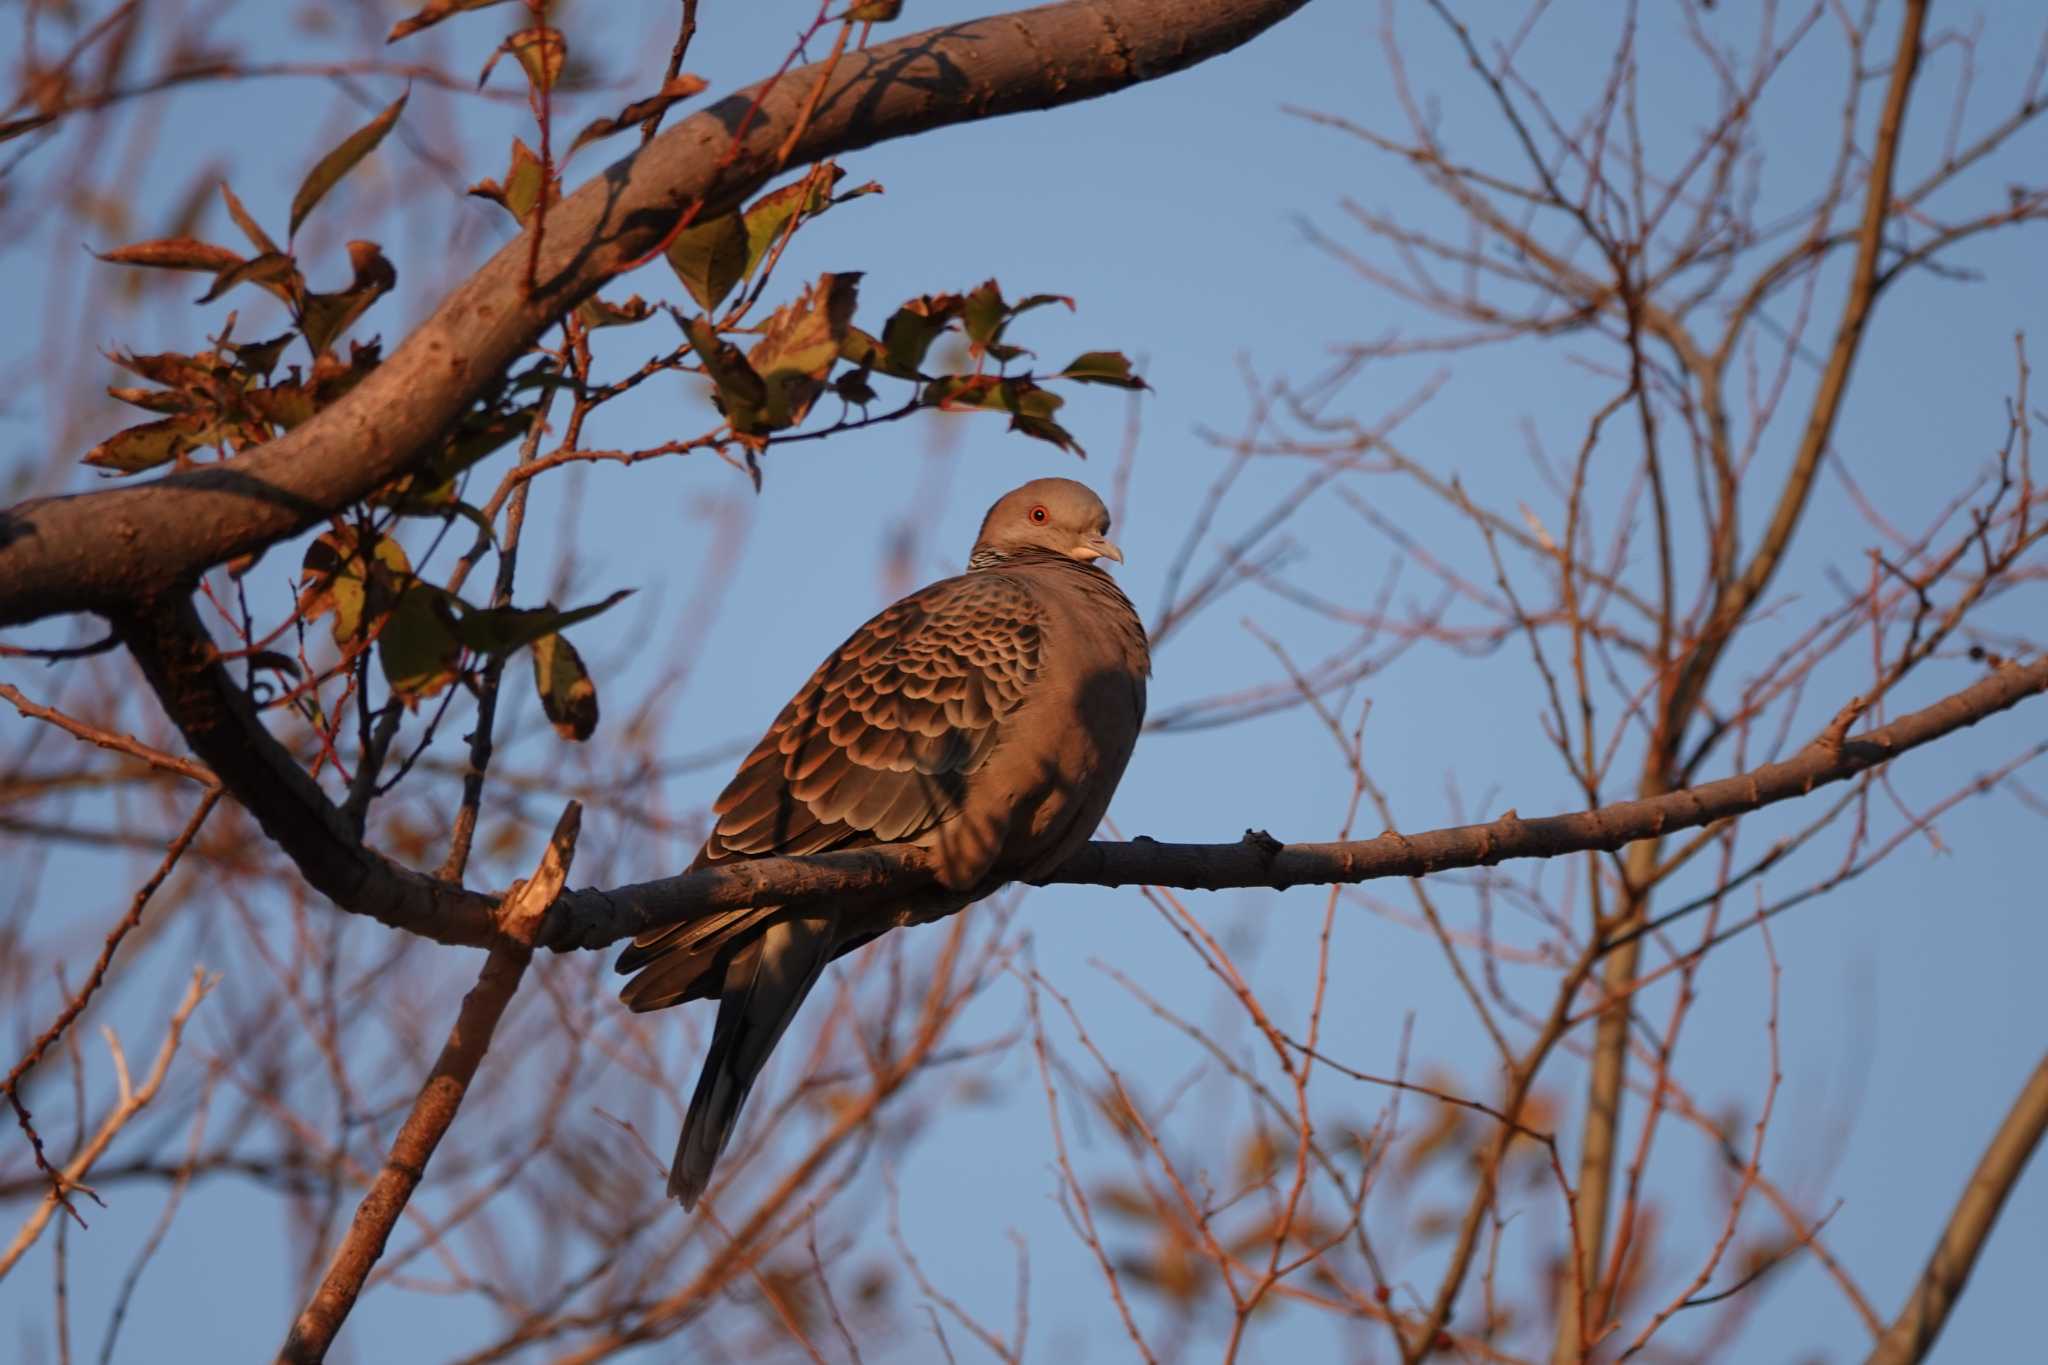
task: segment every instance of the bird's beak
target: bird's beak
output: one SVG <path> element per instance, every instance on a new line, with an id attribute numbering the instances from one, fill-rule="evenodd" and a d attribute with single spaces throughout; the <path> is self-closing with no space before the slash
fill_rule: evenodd
<path id="1" fill-rule="evenodd" d="M 1125 561 L 1120 548 L 1099 533 L 1086 538 L 1071 552 L 1072 557 L 1084 563 L 1090 563 L 1099 559 L 1109 559 L 1121 564 Z"/>

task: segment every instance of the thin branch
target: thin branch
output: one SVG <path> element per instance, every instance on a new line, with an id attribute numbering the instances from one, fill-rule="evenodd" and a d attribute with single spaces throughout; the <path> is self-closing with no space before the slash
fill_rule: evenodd
<path id="1" fill-rule="evenodd" d="M 196 968 L 181 1000 L 172 1015 L 164 1039 L 140 1088 L 132 1084 L 124 1054 L 110 1030 L 105 1034 L 119 1083 L 117 1102 L 93 1135 L 61 1170 L 60 1175 L 65 1190 L 80 1189 L 92 1166 L 127 1124 L 155 1098 L 181 1041 L 185 1023 L 218 978 L 209 978 L 204 970 Z M 5 1277 L 40 1234 L 61 1200 L 57 1190 L 49 1190 L 0 1257 L 0 1279 Z"/>
<path id="2" fill-rule="evenodd" d="M 464 998 L 453 1028 L 396 1138 L 381 1171 L 359 1205 L 347 1235 L 336 1250 L 318 1288 L 292 1328 L 277 1359 L 296 1365 L 312 1365 L 325 1357 L 440 1142 L 452 1124 L 504 1012 L 516 992 L 531 957 L 533 938 L 547 906 L 565 881 L 580 827 L 581 807 L 572 801 L 564 810 L 534 877 L 521 885 L 505 900 L 503 928 L 507 942 L 491 951 L 474 986 Z"/>
<path id="3" fill-rule="evenodd" d="M 1232 844 L 1170 844 L 1147 839 L 1089 844 L 1037 884 L 1144 885 L 1206 890 L 1350 883 L 1599 849 L 1608 850 L 1805 796 L 1817 787 L 1846 780 L 2048 690 L 2048 655 L 2023 665 L 2009 663 L 1966 689 L 1882 727 L 1848 739 L 1825 733 L 1792 758 L 1688 789 L 1574 813 L 1524 819 L 1511 810 L 1490 823 L 1332 843 L 1286 845 L 1256 830 Z M 554 949 L 598 948 L 657 927 L 719 912 L 774 905 L 791 912 L 827 900 L 850 909 L 889 902 L 933 875 L 929 856 L 912 844 L 810 856 L 755 859 L 618 889 L 574 891 L 558 900 L 541 943 Z"/>
<path id="4" fill-rule="evenodd" d="M 2048 1056 L 2043 1057 L 1995 1133 L 1905 1306 L 1867 1358 L 1867 1365 L 1904 1365 L 1924 1359 L 1932 1349 L 1977 1260 L 2004 1203 L 2048 1129 Z"/>

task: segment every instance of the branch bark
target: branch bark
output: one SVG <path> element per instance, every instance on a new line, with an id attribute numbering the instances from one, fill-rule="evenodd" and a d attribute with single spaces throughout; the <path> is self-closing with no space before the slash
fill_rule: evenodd
<path id="1" fill-rule="evenodd" d="M 581 806 L 571 801 L 562 814 L 535 875 L 507 896 L 503 916 L 504 943 L 489 952 L 476 984 L 464 998 L 455 1023 L 370 1190 L 364 1196 L 313 1297 L 296 1320 L 277 1359 L 287 1365 L 315 1365 L 324 1359 L 440 1142 L 452 1124 L 492 1040 L 496 1026 L 516 992 L 531 958 L 535 933 L 566 878 L 580 828 Z"/>
<path id="2" fill-rule="evenodd" d="M 2048 690 L 2048 655 L 2025 663 L 2007 662 L 1961 692 L 1854 738 L 1838 733 L 1858 704 L 1793 758 L 1718 781 L 1585 811 L 1524 820 L 1512 810 L 1492 822 L 1411 835 L 1391 832 L 1370 840 L 1288 845 L 1254 831 L 1233 845 L 1171 844 L 1150 840 L 1090 843 L 1040 884 L 1154 885 L 1187 889 L 1274 887 L 1359 882 L 1622 846 L 1723 820 L 1854 776 Z M 403 867 L 359 841 L 342 813 L 265 726 L 230 677 L 189 600 L 116 619 L 116 629 L 192 748 L 317 889 L 341 908 L 445 944 L 487 947 L 503 945 L 499 898 Z M 827 900 L 848 911 L 894 899 L 933 880 L 928 854 L 910 844 L 799 858 L 763 858 L 623 887 L 570 891 L 552 904 L 536 944 L 559 951 L 600 948 L 653 928 L 720 911 L 774 905 L 790 912 Z"/>
<path id="3" fill-rule="evenodd" d="M 1580 812 L 1525 819 L 1511 811 L 1489 823 L 1412 834 L 1390 832 L 1370 840 L 1285 845 L 1257 831 L 1232 844 L 1172 844 L 1149 840 L 1090 843 L 1039 884 L 1145 885 L 1208 890 L 1352 883 L 1617 847 L 1744 814 L 1858 775 L 2048 690 L 2048 655 L 2025 664 L 2008 663 L 1967 688 L 1876 730 L 1847 738 L 1826 731 L 1792 758 L 1691 788 Z M 799 858 L 763 858 L 611 890 L 577 890 L 555 904 L 540 943 L 554 949 L 598 948 L 653 928 L 723 910 L 772 905 L 795 911 L 822 902 L 853 907 L 891 900 L 932 878 L 926 853 L 909 844 Z"/>
<path id="4" fill-rule="evenodd" d="M 1909 1365 L 1925 1358 L 1931 1350 L 1967 1280 L 2004 1203 L 2048 1129 L 2048 1056 L 2044 1056 L 2009 1110 L 1979 1162 L 1908 1302 L 1867 1358 L 1867 1365 Z"/>
<path id="5" fill-rule="evenodd" d="M 738 92 L 662 134 L 549 209 L 532 292 L 527 289 L 532 242 L 522 233 L 464 283 L 347 397 L 283 437 L 232 461 L 109 490 L 30 501 L 0 513 L 0 627 L 78 611 L 108 611 L 177 594 L 212 566 L 291 537 L 405 472 L 563 313 L 658 248 L 684 212 L 701 202 L 707 215 L 734 205 L 781 168 L 777 153 L 827 66 L 821 62 Z M 1079 102 L 1175 72 L 1237 47 L 1300 8 L 1303 0 L 1071 0 L 1066 3 L 932 29 L 840 58 L 788 158 L 789 167 L 953 124 Z M 737 140 L 733 133 L 757 97 L 759 111 Z"/>
<path id="6" fill-rule="evenodd" d="M 499 942 L 495 899 L 405 868 L 361 843 L 346 816 L 262 722 L 247 694 L 230 676 L 188 596 L 178 595 L 165 605 L 115 616 L 114 627 L 188 745 L 290 859 L 313 888 L 341 907 L 445 943 L 487 947 Z"/>
<path id="7" fill-rule="evenodd" d="M 1884 227 L 1893 214 L 1892 189 L 1907 108 L 1920 59 L 1929 0 L 1907 0 L 1873 150 L 1854 263 L 1830 353 L 1770 524 L 1740 576 L 1724 582 L 1698 640 L 1667 676 L 1657 726 L 1638 791 L 1653 798 L 1669 790 L 1679 778 L 1680 751 L 1717 665 L 1739 626 L 1776 574 L 1807 504 L 1848 387 L 1879 286 L 1878 266 Z M 1579 1294 L 1565 1294 L 1552 1356 L 1555 1365 L 1581 1360 L 1606 1311 L 1612 1286 L 1601 1281 L 1627 1061 L 1628 1001 L 1639 966 L 1640 940 L 1630 937 L 1604 963 L 1601 982 L 1616 1004 L 1596 1024 L 1581 1147 L 1576 1228 Z M 1653 842 L 1633 850 L 1626 867 L 1625 928 L 1642 923 L 1647 915 L 1660 850 Z M 1732 539 L 1736 503 L 1722 508 Z M 1706 374 L 1718 392 L 1720 356 Z"/>

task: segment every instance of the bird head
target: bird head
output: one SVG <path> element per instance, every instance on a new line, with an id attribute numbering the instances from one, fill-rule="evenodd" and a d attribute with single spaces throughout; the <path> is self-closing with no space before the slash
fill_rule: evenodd
<path id="1" fill-rule="evenodd" d="M 1099 497 L 1088 486 L 1069 479 L 1053 477 L 1031 481 L 1001 497 L 991 508 L 983 522 L 970 562 L 1007 559 L 1023 551 L 1048 551 L 1087 565 L 1106 558 L 1123 563 L 1121 550 L 1107 538 L 1111 515 Z"/>

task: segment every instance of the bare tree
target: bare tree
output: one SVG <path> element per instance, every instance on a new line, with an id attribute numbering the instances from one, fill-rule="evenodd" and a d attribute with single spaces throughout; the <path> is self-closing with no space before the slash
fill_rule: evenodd
<path id="1" fill-rule="evenodd" d="M 566 632 L 619 605 L 565 557 L 534 580 L 529 517 L 575 507 L 577 471 L 714 455 L 759 490 L 781 446 L 932 413 L 984 413 L 1024 439 L 1079 446 L 1056 414 L 1072 385 L 1144 386 L 1119 351 L 1036 370 L 1016 340 L 1051 297 L 963 287 L 870 316 L 851 271 L 794 284 L 776 271 L 793 236 L 853 197 L 833 158 L 888 139 L 1112 93 L 1222 54 L 1290 15 L 1300 0 L 1084 0 L 887 39 L 896 4 L 821 5 L 778 72 L 685 117 L 696 2 L 625 94 L 594 78 L 571 12 L 531 0 L 497 28 L 436 2 L 379 34 L 337 6 L 316 57 L 257 63 L 136 6 L 24 6 L 0 223 L 95 213 L 91 125 L 111 121 L 146 149 L 158 92 L 268 78 L 412 84 L 364 111 L 302 177 L 281 235 L 203 164 L 161 233 L 127 232 L 79 282 L 84 301 L 172 306 L 147 281 L 195 277 L 287 319 L 280 335 L 116 354 L 112 399 L 147 414 L 84 454 L 119 483 L 59 494 L 109 408 L 74 377 L 59 444 L 21 467 L 27 498 L 0 514 L 0 623 L 22 630 L 1 694 L 24 719 L 0 791 L 22 905 L 50 896 L 53 850 L 160 857 L 102 943 L 46 924 L 11 944 L 23 1048 L 4 1085 L 22 1138 L 3 1188 L 25 1210 L 0 1274 L 106 1188 L 161 1183 L 171 1197 L 123 1278 L 101 1354 L 186 1195 L 225 1176 L 255 1183 L 289 1213 L 302 1296 L 280 1359 L 323 1360 L 363 1291 L 383 1284 L 487 1302 L 502 1326 L 467 1359 L 597 1360 L 680 1335 L 735 1353 L 846 1354 L 913 1330 L 886 1287 L 907 1276 L 932 1314 L 1003 1360 L 1024 1357 L 1029 1315 L 1000 1330 L 945 1294 L 903 1240 L 880 1262 L 844 1192 L 932 1114 L 912 1100 L 921 1077 L 982 1056 L 1028 1054 L 1043 1085 L 1059 1201 L 1138 1357 L 1176 1359 L 1210 1338 L 1232 1360 L 1276 1305 L 1345 1324 L 1368 1354 L 1501 1360 L 1715 1359 L 1787 1260 L 1816 1257 L 1870 1331 L 1872 1360 L 1924 1357 L 2048 1121 L 2040 1073 L 2014 1100 L 1908 1301 L 1887 1315 L 1764 1155 L 1778 1089 L 1776 918 L 1858 880 L 1973 794 L 2045 809 L 2021 771 L 2048 748 L 2020 741 L 1959 790 L 1911 789 L 1889 765 L 2048 692 L 2039 622 L 2048 490 L 2032 478 L 2028 351 L 2017 345 L 2004 442 L 1958 462 L 1954 501 L 1903 527 L 1879 514 L 1836 445 L 1870 326 L 1901 282 L 1948 271 L 1968 243 L 2048 217 L 2048 192 L 2020 151 L 2048 108 L 2042 63 L 1994 115 L 1964 116 L 1976 80 L 1970 32 L 1931 29 L 1926 0 L 1757 13 L 1738 44 L 1705 0 L 1665 14 L 1713 100 L 1683 146 L 1647 133 L 1646 14 L 1612 19 L 1613 62 L 1598 89 L 1554 89 L 1524 45 L 1551 17 L 1541 2 L 1492 38 L 1443 1 L 1422 13 L 1512 155 L 1475 160 L 1444 129 L 1390 4 L 1380 38 L 1402 125 L 1303 110 L 1304 136 L 1358 144 L 1436 195 L 1443 216 L 1415 223 L 1349 199 L 1307 234 L 1339 274 L 1436 318 L 1438 330 L 1346 345 L 1326 373 L 1261 379 L 1148 626 L 1165 648 L 1232 594 L 1255 594 L 1310 626 L 1253 629 L 1273 661 L 1267 681 L 1166 707 L 1154 731 L 1199 730 L 1290 710 L 1313 721 L 1351 781 L 1331 843 L 1097 841 L 1048 880 L 1135 887 L 1229 1002 L 1223 1021 L 1189 1018 L 1121 963 L 1104 969 L 1184 1043 L 1247 1125 L 1187 1124 L 1037 965 L 1011 893 L 906 946 L 898 935 L 848 961 L 696 1220 L 672 1213 L 644 1135 L 673 1125 L 677 1043 L 616 1010 L 594 949 L 716 908 L 878 903 L 932 876 L 914 848 L 765 860 L 650 880 L 649 845 L 681 862 L 702 825 L 649 791 L 726 750 L 664 761 L 651 740 L 663 685 L 616 706 L 606 660 L 584 661 Z M 1370 756 L 1369 692 L 1395 668 L 1517 666 L 1575 805 L 1410 833 Z M 1358 376 L 1411 357 L 1569 352 L 1582 374 L 1571 450 L 1529 444 L 1552 504 L 1495 507 L 1401 435 L 1418 406 L 1354 411 Z M 1433 943 L 1490 1048 L 1489 1075 L 1357 1066 L 1324 1025 L 1339 915 L 1362 910 Z M 503 172 L 468 189 L 509 214 L 517 234 L 468 277 L 416 295 L 420 320 L 389 354 L 357 324 L 399 279 L 385 248 L 334 225 L 375 219 L 349 174 L 391 138 L 412 140 L 383 194 L 434 233 L 460 185 L 446 129 L 473 106 L 518 133 Z M 1711 955 L 1752 938 L 1769 961 L 1771 1070 L 1755 1112 L 1736 1124 L 1674 1064 Z M 219 907 L 197 938 L 213 966 L 158 1012 L 163 1041 L 138 1083 L 114 1032 L 98 1065 L 78 1028 L 164 940 L 166 911 L 201 898 Z M 1325 886 L 1319 949 L 1279 1000 L 1182 891 Z M 1760 207 L 1769 97 L 1810 59 L 1840 76 L 1841 133 L 1827 174 L 1793 213 Z M 640 449 L 601 443 L 607 407 L 676 374 L 704 386 L 717 410 L 705 431 Z M 1652 1160 L 1691 1133 L 1717 1173 L 1714 1234 L 1685 1240 L 1659 1223 Z M 1287 551 L 1307 518 L 1394 551 L 1384 583 L 1302 582 Z M 523 651 L 557 744 L 596 740 L 573 765 L 504 763 L 507 666 Z M 708 613 L 733 573 L 732 520 L 711 512 L 686 614 Z M 1794 550 L 1819 517 L 1864 527 L 1861 565 L 1809 568 Z M 101 342 L 92 306 L 50 323 L 39 354 L 56 375 Z M 1469 530 L 1469 565 L 1408 533 L 1402 500 L 1435 505 Z M 459 1010 L 436 1001 L 437 943 L 488 950 Z M 976 1040 L 961 1017 L 997 984 L 1022 986 L 1015 1029 Z M 1913 153 L 1935 80 L 1956 109 L 1937 155 Z M 661 257 L 674 301 L 604 292 Z M 526 877 L 497 892 L 467 885 L 479 865 L 495 876 L 551 828 Z M 217 193 L 249 250 L 192 235 Z M 1123 1170 L 1091 1167 L 1068 1144 L 1099 1123 Z M 1503 1263 L 1511 1228 L 1549 1257 L 1534 1274 Z M 286 543 L 305 546 L 287 594 L 262 589 Z M 238 1047 L 180 1059 L 208 1015 Z M 69 1352 L 60 1241 L 56 1354 Z"/>

